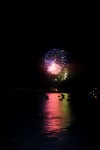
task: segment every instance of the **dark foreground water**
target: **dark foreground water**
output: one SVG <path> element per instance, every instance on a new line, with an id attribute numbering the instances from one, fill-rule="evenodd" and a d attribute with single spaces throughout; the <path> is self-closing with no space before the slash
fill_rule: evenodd
<path id="1" fill-rule="evenodd" d="M 90 104 L 86 97 L 82 96 L 78 96 L 78 94 L 73 96 L 69 93 L 59 93 L 27 92 L 16 92 L 15 94 L 11 93 L 5 96 L 2 96 L 0 100 L 0 125 L 1 123 L 0 130 L 0 150 L 42 150 L 40 149 L 47 150 L 90 150 L 94 150 L 99 149 L 99 104 L 95 102 Z"/>

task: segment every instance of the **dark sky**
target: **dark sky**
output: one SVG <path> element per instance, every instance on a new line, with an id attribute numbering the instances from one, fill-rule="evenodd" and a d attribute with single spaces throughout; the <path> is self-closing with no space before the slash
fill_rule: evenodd
<path id="1" fill-rule="evenodd" d="M 84 70 L 82 74 L 82 78 L 88 81 L 89 81 L 89 83 L 93 82 L 94 83 L 99 83 L 99 65 L 100 61 L 99 54 L 99 48 L 98 29 L 94 26 L 90 26 L 91 22 L 87 23 L 87 20 L 84 25 L 82 21 L 80 24 L 80 21 L 74 20 L 67 25 L 62 22 L 58 19 L 56 22 L 55 18 L 53 21 L 45 20 L 46 21 L 42 20 L 38 21 L 34 26 L 35 19 L 32 24 L 26 20 L 22 21 L 21 18 L 17 20 L 8 20 L 3 24 L 1 38 L 2 38 L 1 43 L 1 52 L 0 50 L 1 56 L 0 54 L 1 60 L 1 86 L 20 86 L 27 85 L 29 86 L 34 84 L 35 85 L 37 80 L 38 82 L 40 78 L 44 78 L 44 76 L 40 70 L 40 68 L 41 60 L 45 53 L 52 48 L 59 48 L 64 49 L 67 51 L 70 63 L 78 63 L 83 65 Z"/>

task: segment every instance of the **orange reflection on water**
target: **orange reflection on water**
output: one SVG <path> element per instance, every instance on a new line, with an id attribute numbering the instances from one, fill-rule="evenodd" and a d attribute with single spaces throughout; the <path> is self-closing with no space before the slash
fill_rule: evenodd
<path id="1" fill-rule="evenodd" d="M 48 132 L 59 132 L 67 127 L 71 124 L 72 120 L 72 113 L 70 107 L 70 102 L 67 101 L 68 97 L 68 93 L 63 93 L 64 97 L 65 98 L 61 100 L 63 101 L 58 100 L 62 98 L 61 93 L 48 93 L 47 95 L 49 98 L 50 99 L 46 101 L 44 109 L 44 114 L 45 118 L 44 123 L 44 128 L 43 126 L 44 132 L 50 133 Z"/>

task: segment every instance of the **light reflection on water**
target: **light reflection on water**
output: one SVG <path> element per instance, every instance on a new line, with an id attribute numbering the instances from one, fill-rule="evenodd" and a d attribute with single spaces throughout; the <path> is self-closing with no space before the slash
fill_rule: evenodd
<path id="1" fill-rule="evenodd" d="M 43 108 L 43 114 L 44 118 L 43 123 L 43 132 L 49 136 L 54 137 L 55 137 L 62 132 L 63 132 L 68 129 L 66 128 L 71 125 L 72 123 L 73 125 L 74 117 L 73 113 L 72 111 L 70 101 L 68 101 L 69 97 L 69 93 L 46 93 L 46 96 L 48 96 L 48 100 L 45 100 Z M 63 94 L 62 96 L 60 95 Z"/>

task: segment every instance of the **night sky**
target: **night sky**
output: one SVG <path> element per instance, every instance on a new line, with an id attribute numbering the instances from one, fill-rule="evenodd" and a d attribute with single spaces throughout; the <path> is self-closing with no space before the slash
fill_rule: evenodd
<path id="1" fill-rule="evenodd" d="M 80 76 L 81 80 L 85 80 L 85 84 L 92 85 L 96 85 L 100 83 L 99 78 L 100 75 L 99 70 L 99 65 L 100 61 L 99 54 L 99 40 L 97 34 L 96 28 L 94 27 L 90 27 L 90 23 L 86 25 L 84 25 L 79 21 L 75 23 L 75 20 L 69 23 L 71 24 L 67 25 L 63 25 L 62 21 L 57 20 L 49 21 L 39 21 L 33 26 L 35 20 L 33 20 L 33 24 L 31 24 L 31 22 L 26 23 L 25 20 L 23 22 L 20 17 L 20 20 L 15 21 L 17 20 L 11 21 L 13 20 L 7 20 L 4 24 L 2 30 L 1 39 L 2 37 L 1 44 L 0 56 L 1 58 L 1 78 L 0 76 L 1 83 L 1 87 L 13 87 L 26 86 L 30 87 L 40 83 L 44 81 L 43 80 L 45 81 L 45 77 L 40 67 L 43 56 L 52 48 L 58 48 L 65 49 L 68 55 L 68 61 L 73 64 L 81 64 L 82 66 L 82 72 Z"/>

